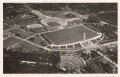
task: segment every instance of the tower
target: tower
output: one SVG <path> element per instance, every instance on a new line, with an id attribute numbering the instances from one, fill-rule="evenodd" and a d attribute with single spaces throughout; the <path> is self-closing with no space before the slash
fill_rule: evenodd
<path id="1" fill-rule="evenodd" d="M 83 33 L 83 40 L 87 39 L 86 38 L 86 33 Z"/>

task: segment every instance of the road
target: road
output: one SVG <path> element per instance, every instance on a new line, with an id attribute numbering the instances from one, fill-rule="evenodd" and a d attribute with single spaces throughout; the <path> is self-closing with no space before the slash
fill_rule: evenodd
<path id="1" fill-rule="evenodd" d="M 62 51 L 60 52 L 65 51 L 77 51 L 82 49 L 84 48 L 74 49 L 75 50 L 68 49 L 64 50 L 56 49 L 57 50 L 53 49 L 50 49 L 46 47 L 39 45 L 27 40 L 27 39 L 31 37 L 31 36 L 26 39 L 21 38 L 16 36 L 8 31 L 12 29 L 7 29 L 9 30 L 5 30 L 4 33 L 14 37 L 18 39 L 26 42 L 30 44 L 43 49 L 49 51 Z M 90 46 L 91 48 L 91 49 L 104 46 L 108 45 L 115 44 L 118 42 L 116 41 L 112 42 L 111 42 L 103 44 Z M 118 65 L 107 57 L 102 53 L 98 51 L 96 52 L 101 56 L 102 56 L 111 63 L 117 67 Z M 14 28 L 13 26 L 12 30 Z M 17 44 L 19 44 L 18 42 Z M 36 35 L 36 34 L 35 33 L 35 35 Z M 33 37 L 33 36 L 32 35 L 32 37 Z M 15 45 L 16 45 L 16 44 L 15 43 Z"/>
<path id="2" fill-rule="evenodd" d="M 105 13 L 114 12 L 118 12 L 116 11 L 101 11 L 99 12 L 100 14 Z"/>
<path id="3" fill-rule="evenodd" d="M 101 56 L 102 56 L 111 63 L 117 67 L 118 65 L 107 57 L 103 54 L 101 52 L 97 51 L 97 53 Z"/>
<path id="4" fill-rule="evenodd" d="M 118 65 L 107 57 L 102 53 L 98 51 L 96 52 L 101 56 L 102 56 L 111 63 L 117 67 Z M 100 47 L 113 44 L 117 44 L 117 41 L 115 41 L 113 42 L 106 43 L 104 44 L 96 45 L 96 47 L 99 47 L 100 45 Z"/>
<path id="5" fill-rule="evenodd" d="M 24 39 L 16 36 L 13 34 L 9 33 L 10 35 L 16 38 L 21 39 L 21 40 L 29 43 L 33 45 L 41 48 L 49 51 L 52 49 L 46 48 L 48 47 L 44 47 L 40 45 L 39 45 L 27 40 L 28 39 L 37 35 L 41 34 L 43 33 L 39 33 L 31 36 Z M 39 11 L 35 10 L 30 7 L 26 5 L 23 5 L 28 8 L 31 12 L 39 17 L 43 16 L 43 14 Z M 70 51 L 72 50 L 70 49 L 63 50 L 55 49 L 51 51 Z M 79 16 L 79 14 L 75 12 L 69 11 L 67 13 L 69 12 Z M 113 12 L 117 12 L 115 11 L 103 11 L 101 12 L 100 13 Z M 114 43 L 115 42 L 110 43 L 112 42 L 108 43 L 106 43 L 100 46 L 107 45 Z M 14 28 L 15 27 L 11 28 L 8 30 L 4 31 L 4 33 L 9 31 L 10 30 Z M 81 48 L 80 48 L 79 49 L 75 49 L 71 51 L 76 51 L 81 50 Z M 116 40 L 115 44 L 117 42 Z M 45 33 L 47 32 L 42 32 Z M 96 24 L 95 22 L 94 24 Z M 93 23 L 92 22 L 92 24 L 93 24 Z M 98 24 L 98 23 L 97 22 L 97 24 Z M 92 46 L 91 45 L 91 47 L 92 47 Z"/>
<path id="6" fill-rule="evenodd" d="M 13 34 L 9 32 L 5 32 L 8 34 L 9 34 L 9 35 L 21 40 L 33 45 L 37 47 L 41 48 L 45 50 L 52 51 L 72 51 L 70 50 L 52 50 L 48 48 L 42 46 L 34 43 L 22 38 L 18 37 Z M 108 58 L 103 54 L 101 52 L 97 51 L 97 53 L 101 56 L 102 56 L 111 63 L 116 66 L 119 66 L 117 64 Z M 117 42 L 116 40 L 115 42 L 105 43 L 106 44 L 101 44 L 101 46 L 104 46 L 112 44 L 116 44 Z M 75 51 L 79 51 L 77 50 L 72 50 Z M 91 45 L 91 47 L 92 47 L 92 46 Z"/>
<path id="7" fill-rule="evenodd" d="M 40 45 L 39 45 L 27 40 L 28 39 L 25 39 L 18 37 L 13 34 L 9 32 L 7 32 L 5 33 L 11 36 L 13 36 L 13 37 L 26 42 L 35 46 L 41 48 L 45 50 L 51 51 L 51 49 L 44 47 Z"/>
<path id="8" fill-rule="evenodd" d="M 98 17 L 97 15 L 105 13 L 114 12 L 118 13 L 116 12 L 118 11 L 103 11 L 96 13 L 92 13 L 88 15 L 92 15 L 94 19 L 99 20 L 97 21 L 102 21 L 106 22 L 110 24 L 112 24 L 112 26 L 116 27 L 116 28 L 118 27 L 114 25 L 117 25 L 115 24 L 111 21 L 103 18 Z"/>
<path id="9" fill-rule="evenodd" d="M 113 44 L 117 44 L 118 41 L 113 41 L 115 42 L 111 42 L 102 44 L 100 44 L 104 46 Z"/>
<path id="10" fill-rule="evenodd" d="M 38 16 L 38 18 L 44 18 L 46 16 L 40 12 L 40 11 L 32 9 L 32 8 L 27 5 L 24 5 L 25 7 L 29 9 L 32 13 Z"/>

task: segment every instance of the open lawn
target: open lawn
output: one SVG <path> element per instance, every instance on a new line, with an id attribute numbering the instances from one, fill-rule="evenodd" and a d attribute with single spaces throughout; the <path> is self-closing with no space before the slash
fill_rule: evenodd
<path id="1" fill-rule="evenodd" d="M 26 42 L 23 42 L 19 44 L 21 47 L 29 51 L 30 52 L 32 52 L 37 51 L 37 52 L 42 50 L 42 49 L 31 44 Z"/>
<path id="2" fill-rule="evenodd" d="M 54 26 L 52 27 L 56 26 L 60 26 L 60 24 L 56 22 L 50 22 L 46 23 L 50 26 Z"/>
<path id="3" fill-rule="evenodd" d="M 40 20 L 39 19 L 34 17 L 35 18 L 29 18 L 23 19 L 21 18 L 15 21 L 14 23 L 24 29 L 24 27 L 25 29 L 27 25 L 36 24 L 36 23 L 39 24 L 40 22 Z"/>
<path id="4" fill-rule="evenodd" d="M 45 30 L 41 28 L 38 28 L 34 29 L 30 29 L 30 31 L 36 33 L 40 33 L 45 32 Z"/>
<path id="5" fill-rule="evenodd" d="M 36 44 L 40 44 L 39 45 L 45 42 L 40 38 L 41 37 L 37 35 L 35 36 L 28 39 L 28 40 Z"/>
<path id="6" fill-rule="evenodd" d="M 8 32 L 10 32 L 17 36 L 22 38 L 26 38 L 30 36 L 34 35 L 34 33 L 27 31 L 17 28 L 11 30 Z"/>
<path id="7" fill-rule="evenodd" d="M 9 38 L 3 41 L 3 46 L 5 47 L 9 47 L 17 43 L 21 42 L 22 41 L 18 39 L 13 37 L 9 37 Z"/>
<path id="8" fill-rule="evenodd" d="M 117 25 L 117 21 L 118 23 L 117 18 L 117 12 L 108 12 L 110 13 L 106 13 L 98 14 L 98 18 L 99 17 L 104 21 L 111 23 L 115 25 Z"/>

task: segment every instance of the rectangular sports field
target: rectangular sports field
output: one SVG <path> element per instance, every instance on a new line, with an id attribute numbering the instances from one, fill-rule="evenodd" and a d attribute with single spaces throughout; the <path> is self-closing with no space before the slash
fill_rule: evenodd
<path id="1" fill-rule="evenodd" d="M 34 35 L 34 33 L 27 31 L 24 30 L 19 28 L 15 28 L 8 31 L 15 35 L 17 36 L 20 35 L 18 36 L 24 39 L 33 35 Z M 17 34 L 18 35 L 16 35 L 16 34 Z"/>
<path id="2" fill-rule="evenodd" d="M 41 51 L 41 48 L 38 47 L 31 44 L 24 41 L 23 42 L 19 44 L 22 48 L 27 49 L 29 52 L 38 51 L 36 52 Z"/>
<path id="3" fill-rule="evenodd" d="M 18 43 L 22 41 L 18 39 L 13 37 L 10 37 L 6 39 L 3 41 L 3 46 L 5 47 L 9 47 Z"/>
<path id="4" fill-rule="evenodd" d="M 42 34 L 47 40 L 56 45 L 60 45 L 72 43 L 80 41 L 83 41 L 84 39 L 84 35 L 85 33 L 86 38 L 87 39 L 97 36 L 98 34 L 94 31 L 86 27 L 82 26 L 76 26 L 76 27 L 64 29 L 56 31 L 45 33 Z"/>

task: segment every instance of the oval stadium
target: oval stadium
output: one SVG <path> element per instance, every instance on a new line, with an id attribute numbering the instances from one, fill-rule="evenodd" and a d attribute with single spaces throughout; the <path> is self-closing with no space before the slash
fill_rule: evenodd
<path id="1" fill-rule="evenodd" d="M 67 23 L 64 19 L 56 17 L 50 17 L 49 16 L 45 17 L 45 18 L 41 20 L 41 23 L 49 28 L 57 28 L 55 27 L 59 28 L 63 28 L 62 29 L 66 26 L 67 26 Z"/>

